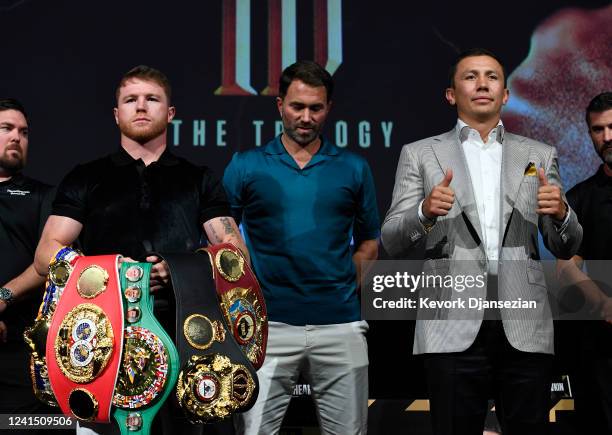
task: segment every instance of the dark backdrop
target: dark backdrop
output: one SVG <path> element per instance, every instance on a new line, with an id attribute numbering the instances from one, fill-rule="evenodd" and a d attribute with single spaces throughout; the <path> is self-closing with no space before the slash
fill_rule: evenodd
<path id="1" fill-rule="evenodd" d="M 274 136 L 277 113 L 273 96 L 258 94 L 267 86 L 269 76 L 278 77 L 280 48 L 268 31 L 295 6 L 296 49 L 291 51 L 285 39 L 286 59 L 316 58 L 330 64 L 337 84 L 333 107 L 325 134 L 368 159 L 375 177 L 381 218 L 389 206 L 400 145 L 451 129 L 457 118 L 444 99 L 448 66 L 458 49 L 480 46 L 493 50 L 504 60 L 510 75 L 511 102 L 504 118 L 509 129 L 559 146 L 561 168 L 567 188 L 592 173 L 598 163 L 582 120 L 585 105 L 593 94 L 612 88 L 612 8 L 609 1 L 569 1 L 459 2 L 455 1 L 419 2 L 348 0 L 280 1 L 216 0 L 196 2 L 126 1 L 87 2 L 72 0 L 0 0 L 0 95 L 20 98 L 29 110 L 31 130 L 28 174 L 54 184 L 76 164 L 115 150 L 119 137 L 112 114 L 115 88 L 123 72 L 138 64 L 149 64 L 166 72 L 172 82 L 178 122 L 169 130 L 169 143 L 173 151 L 197 163 L 211 166 L 220 177 L 233 152 L 255 146 L 257 141 L 253 121 L 261 121 L 261 144 Z M 405 397 L 422 393 L 419 361 L 409 357 L 412 344 L 412 324 L 405 322 L 373 322 L 369 341 L 372 372 L 372 397 Z M 231 38 L 244 33 L 238 61 L 247 66 L 240 70 L 257 95 L 214 95 L 223 81 L 223 73 L 232 78 Z M 194 123 L 205 132 L 194 141 Z M 390 130 L 387 142 L 380 125 L 383 121 Z M 341 11 L 338 19 L 322 20 L 336 11 Z M 231 33 L 238 15 L 238 34 Z M 370 141 L 364 133 L 369 125 Z"/>

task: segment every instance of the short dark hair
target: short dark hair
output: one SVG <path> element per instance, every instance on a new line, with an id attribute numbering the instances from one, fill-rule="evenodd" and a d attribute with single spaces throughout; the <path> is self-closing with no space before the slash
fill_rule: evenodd
<path id="1" fill-rule="evenodd" d="M 282 73 L 279 80 L 279 94 L 281 98 L 284 98 L 291 83 L 295 80 L 299 80 L 310 86 L 316 87 L 323 86 L 326 88 L 327 101 L 331 101 L 334 87 L 333 79 L 329 72 L 317 63 L 313 61 L 298 61 L 285 69 Z"/>
<path id="2" fill-rule="evenodd" d="M 612 109 L 612 92 L 603 92 L 594 97 L 589 103 L 586 109 L 586 122 L 590 129 L 590 113 L 600 113 Z"/>
<path id="3" fill-rule="evenodd" d="M 27 114 L 24 107 L 17 99 L 11 98 L 0 98 L 0 111 L 13 110 L 20 112 L 23 115 L 27 122 L 29 122 Z"/>
<path id="4" fill-rule="evenodd" d="M 118 101 L 120 92 L 120 88 L 124 86 L 126 82 L 132 79 L 138 79 L 155 82 L 163 88 L 169 103 L 171 99 L 171 85 L 166 75 L 157 69 L 144 65 L 139 65 L 126 72 L 122 77 L 116 91 L 116 97 Z"/>
<path id="5" fill-rule="evenodd" d="M 464 59 L 468 57 L 483 56 L 487 56 L 492 58 L 498 62 L 502 68 L 502 72 L 504 77 L 504 87 L 508 86 L 507 85 L 507 77 L 506 70 L 504 65 L 498 56 L 489 50 L 482 48 L 471 48 L 461 52 L 456 56 L 449 70 L 449 79 L 450 87 L 454 87 L 455 85 L 454 79 L 457 69 L 458 64 Z"/>

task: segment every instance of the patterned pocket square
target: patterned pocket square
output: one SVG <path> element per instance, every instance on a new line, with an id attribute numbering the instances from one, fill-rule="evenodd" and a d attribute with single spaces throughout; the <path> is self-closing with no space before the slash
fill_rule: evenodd
<path id="1" fill-rule="evenodd" d="M 524 176 L 537 176 L 538 174 L 537 168 L 533 162 L 530 162 L 525 169 Z"/>

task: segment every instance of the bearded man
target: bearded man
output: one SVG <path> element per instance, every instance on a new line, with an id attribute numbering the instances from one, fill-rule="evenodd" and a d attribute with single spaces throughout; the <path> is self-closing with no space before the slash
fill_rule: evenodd
<path id="1" fill-rule="evenodd" d="M 24 328 L 30 324 L 39 304 L 45 278 L 36 273 L 32 264 L 37 243 L 49 212 L 52 195 L 52 187 L 21 174 L 26 164 L 29 141 L 28 117 L 22 104 L 13 98 L 0 99 L 0 250 L 2 257 L 0 264 L 0 347 L 0 394 L 0 414 L 37 413 L 49 413 L 53 411 L 38 402 L 33 393 L 28 370 L 29 355 L 22 339 Z"/>

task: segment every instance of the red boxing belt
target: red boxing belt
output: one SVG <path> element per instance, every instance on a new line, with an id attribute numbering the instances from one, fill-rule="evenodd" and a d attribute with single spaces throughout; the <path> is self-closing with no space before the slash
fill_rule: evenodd
<path id="1" fill-rule="evenodd" d="M 53 316 L 46 343 L 46 359 L 51 386 L 62 412 L 86 421 L 110 422 L 110 411 L 121 358 L 123 338 L 123 308 L 117 268 L 119 256 L 115 255 L 80 257 L 76 262 Z"/>
<path id="2" fill-rule="evenodd" d="M 268 330 L 268 322 L 265 302 L 257 279 L 239 249 L 230 243 L 211 245 L 205 249 L 209 254 L 212 266 L 216 289 L 222 311 L 235 339 L 256 370 L 262 366 L 265 358 Z"/>

